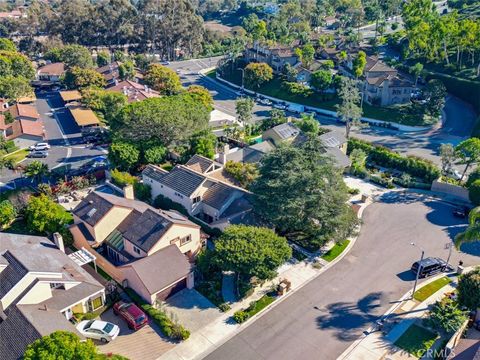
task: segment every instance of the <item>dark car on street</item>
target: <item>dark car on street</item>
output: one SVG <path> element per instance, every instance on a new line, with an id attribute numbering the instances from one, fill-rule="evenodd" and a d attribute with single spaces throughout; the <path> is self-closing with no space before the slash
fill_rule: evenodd
<path id="1" fill-rule="evenodd" d="M 133 303 L 128 303 L 122 301 L 116 302 L 113 307 L 113 311 L 116 316 L 120 315 L 127 323 L 129 328 L 133 330 L 138 330 L 147 324 L 148 324 L 148 319 L 144 312 L 136 305 Z"/>
<path id="2" fill-rule="evenodd" d="M 418 271 L 419 278 L 422 278 L 433 275 L 437 273 L 445 271 L 447 269 L 447 265 L 444 260 L 439 258 L 429 257 L 420 261 L 416 261 L 416 262 L 412 264 L 411 271 L 416 275 Z"/>

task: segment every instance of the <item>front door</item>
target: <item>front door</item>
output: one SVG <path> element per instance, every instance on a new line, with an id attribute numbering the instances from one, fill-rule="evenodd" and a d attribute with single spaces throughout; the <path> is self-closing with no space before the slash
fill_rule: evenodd
<path id="1" fill-rule="evenodd" d="M 73 317 L 73 313 L 71 309 L 67 309 L 64 314 L 66 316 L 67 320 L 69 320 Z"/>

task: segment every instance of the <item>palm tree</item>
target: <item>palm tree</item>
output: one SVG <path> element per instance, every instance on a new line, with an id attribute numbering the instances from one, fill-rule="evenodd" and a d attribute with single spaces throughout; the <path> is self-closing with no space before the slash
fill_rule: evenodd
<path id="1" fill-rule="evenodd" d="M 36 160 L 31 163 L 27 165 L 25 169 L 24 174 L 27 178 L 31 178 L 33 182 L 33 180 L 37 180 L 38 183 L 43 177 L 49 173 L 48 165 L 41 162 L 37 160 Z"/>
<path id="2" fill-rule="evenodd" d="M 458 249 L 464 243 L 475 242 L 480 240 L 480 207 L 477 207 L 470 211 L 469 216 L 469 224 L 465 232 L 458 234 L 455 238 L 455 245 Z"/>

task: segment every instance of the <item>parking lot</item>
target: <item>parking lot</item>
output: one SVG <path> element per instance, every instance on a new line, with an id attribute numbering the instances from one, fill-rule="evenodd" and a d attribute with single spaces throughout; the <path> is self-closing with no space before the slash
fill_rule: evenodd
<path id="1" fill-rule="evenodd" d="M 154 323 L 145 326 L 137 331 L 134 331 L 128 328 L 126 321 L 119 316 L 114 315 L 113 310 L 110 309 L 101 315 L 101 320 L 107 321 L 116 324 L 120 327 L 120 334 L 115 340 L 109 343 L 105 344 L 96 341 L 98 347 L 101 352 L 106 354 L 113 353 L 121 355 L 133 360 L 151 360 L 156 359 L 176 345 L 164 338 L 159 329 Z"/>

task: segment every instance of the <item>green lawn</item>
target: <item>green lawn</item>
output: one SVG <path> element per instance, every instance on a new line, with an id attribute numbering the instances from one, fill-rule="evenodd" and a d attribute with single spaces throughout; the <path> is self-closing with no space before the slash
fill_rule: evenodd
<path id="1" fill-rule="evenodd" d="M 19 150 L 18 150 L 3 157 L 5 158 L 2 159 L 7 160 L 12 159 L 15 164 L 25 159 L 29 152 L 28 149 L 21 149 Z"/>
<path id="2" fill-rule="evenodd" d="M 279 77 L 275 77 L 270 81 L 262 85 L 258 88 L 248 88 L 251 90 L 266 95 L 287 101 L 296 103 L 311 107 L 315 107 L 331 111 L 335 111 L 340 99 L 335 95 L 327 94 L 323 96 L 317 93 L 313 93 L 310 97 L 306 97 L 299 95 L 293 95 L 289 93 L 281 86 L 282 82 Z M 409 113 L 405 105 L 401 105 L 386 107 L 382 107 L 372 106 L 364 102 L 363 107 L 363 116 L 369 118 L 385 121 L 396 122 L 402 124 L 411 126 L 420 125 L 426 125 L 423 118 L 416 114 Z M 229 74 L 225 75 L 225 79 L 237 85 L 241 85 L 241 71 L 234 71 L 233 74 Z M 215 77 L 215 75 L 211 76 L 211 71 L 207 76 Z"/>
<path id="3" fill-rule="evenodd" d="M 211 69 L 213 70 L 208 71 L 205 75 L 208 77 L 215 79 L 216 77 L 216 69 Z"/>
<path id="4" fill-rule="evenodd" d="M 247 314 L 248 312 L 249 318 L 253 316 L 262 310 L 270 304 L 275 300 L 275 298 L 268 295 L 264 295 L 264 296 L 255 302 L 253 306 L 252 305 L 246 310 Z"/>
<path id="5" fill-rule="evenodd" d="M 414 299 L 419 301 L 422 302 L 445 286 L 451 282 L 449 278 L 445 276 L 434 281 L 422 287 L 418 290 L 416 291 L 414 295 Z"/>
<path id="6" fill-rule="evenodd" d="M 422 357 L 425 352 L 431 347 L 437 338 L 437 335 L 430 331 L 415 324 L 412 324 L 407 330 L 395 343 L 395 345 L 413 355 L 418 358 Z"/>
<path id="7" fill-rule="evenodd" d="M 336 258 L 343 252 L 350 242 L 349 240 L 346 240 L 341 243 L 337 243 L 328 251 L 323 255 L 322 254 L 321 258 L 329 262 L 333 261 Z"/>

